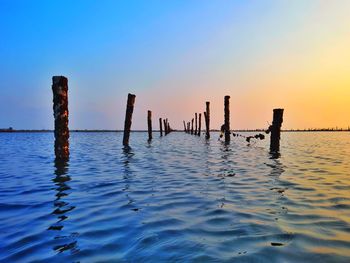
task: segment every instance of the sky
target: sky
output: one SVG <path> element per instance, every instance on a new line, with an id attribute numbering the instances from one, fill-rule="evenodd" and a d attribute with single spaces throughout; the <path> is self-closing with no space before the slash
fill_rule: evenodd
<path id="1" fill-rule="evenodd" d="M 132 129 L 143 129 L 147 127 L 147 110 L 153 110 L 153 127 L 158 128 L 158 117 L 167 117 L 173 128 L 181 129 L 183 120 L 189 121 L 195 113 L 205 111 L 205 101 L 211 101 L 211 128 L 220 128 L 224 118 L 224 95 L 230 95 L 231 129 L 245 129 L 266 128 L 271 121 L 273 108 L 285 108 L 283 128 L 289 128 L 350 127 L 350 1 L 346 0 L 233 0 L 229 1 L 193 0 L 146 1 L 84 0 L 26 0 L 0 0 L 0 128 L 13 127 L 17 129 L 53 129 L 52 92 L 52 76 L 63 75 L 69 79 L 69 93 L 70 129 L 123 129 L 127 94 L 134 93 L 136 97 Z"/>

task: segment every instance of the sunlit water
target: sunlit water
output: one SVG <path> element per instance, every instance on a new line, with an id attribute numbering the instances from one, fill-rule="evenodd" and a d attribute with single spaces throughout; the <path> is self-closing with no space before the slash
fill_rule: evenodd
<path id="1" fill-rule="evenodd" d="M 213 134 L 210 141 L 183 133 L 172 133 L 160 139 L 155 133 L 153 143 L 147 143 L 147 133 L 132 133 L 130 141 L 132 148 L 128 153 L 121 146 L 122 133 L 71 133 L 71 157 L 66 166 L 54 163 L 53 148 L 53 133 L 0 133 L 0 261 L 7 262 L 232 262 L 350 262 L 350 133 L 282 133 L 281 155 L 278 159 L 268 154 L 268 140 L 256 142 L 249 145 L 241 138 L 234 138 L 228 147 L 217 140 L 219 134 Z"/>

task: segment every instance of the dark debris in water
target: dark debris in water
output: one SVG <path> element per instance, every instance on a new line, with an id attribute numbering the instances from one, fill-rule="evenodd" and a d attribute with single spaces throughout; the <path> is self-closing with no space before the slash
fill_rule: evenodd
<path id="1" fill-rule="evenodd" d="M 271 242 L 271 246 L 284 246 L 284 244 L 283 243 L 275 242 Z"/>
<path id="2" fill-rule="evenodd" d="M 136 211 L 134 212 L 141 210 L 138 208 L 134 208 L 130 210 Z"/>
<path id="3" fill-rule="evenodd" d="M 233 172 L 231 172 L 226 173 L 228 174 L 218 175 L 218 177 L 222 178 L 229 177 L 233 177 L 237 174 Z"/>
<path id="4" fill-rule="evenodd" d="M 286 190 L 289 188 L 284 188 L 286 189 L 282 188 L 274 187 L 275 188 L 270 188 L 270 190 L 274 190 L 281 194 L 283 194 L 285 191 Z"/>

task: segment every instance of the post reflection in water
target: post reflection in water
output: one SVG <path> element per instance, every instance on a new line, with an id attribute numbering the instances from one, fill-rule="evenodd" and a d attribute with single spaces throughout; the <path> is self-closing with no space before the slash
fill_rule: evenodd
<path id="1" fill-rule="evenodd" d="M 54 211 L 51 213 L 57 217 L 57 222 L 49 227 L 48 230 L 53 231 L 59 231 L 54 239 L 58 241 L 59 245 L 55 245 L 53 248 L 56 252 L 61 253 L 65 251 L 69 251 L 72 253 L 76 253 L 78 250 L 76 237 L 77 239 L 78 233 L 74 232 L 64 236 L 62 232 L 65 226 L 65 222 L 68 218 L 70 212 L 75 209 L 75 206 L 70 205 L 66 200 L 69 194 L 71 187 L 67 184 L 72 180 L 68 174 L 69 160 L 64 160 L 56 158 L 54 162 L 55 172 L 54 170 L 55 178 L 51 181 L 55 182 L 56 198 L 54 202 Z"/>
<path id="2" fill-rule="evenodd" d="M 133 205 L 134 201 L 132 197 L 130 196 L 128 192 L 130 192 L 129 187 L 130 189 L 131 177 L 132 173 L 129 165 L 130 161 L 134 154 L 130 146 L 124 146 L 123 149 L 123 158 L 124 170 L 124 174 L 123 178 L 125 182 L 125 185 L 123 189 L 121 190 L 124 191 L 126 193 L 127 205 Z"/>
<path id="3" fill-rule="evenodd" d="M 273 179 L 272 185 L 274 185 L 269 189 L 272 191 L 276 192 L 276 194 L 278 198 L 275 199 L 278 210 L 272 213 L 276 215 L 275 220 L 278 220 L 280 215 L 285 215 L 288 211 L 287 206 L 286 208 L 283 204 L 283 200 L 279 197 L 283 197 L 287 188 L 281 186 L 280 179 L 281 176 L 284 172 L 285 171 L 283 163 L 281 161 L 281 155 L 279 151 L 270 151 L 269 154 L 269 159 L 273 161 L 272 162 L 271 164 L 267 164 L 267 166 L 271 168 L 271 170 L 269 174 L 269 177 Z"/>

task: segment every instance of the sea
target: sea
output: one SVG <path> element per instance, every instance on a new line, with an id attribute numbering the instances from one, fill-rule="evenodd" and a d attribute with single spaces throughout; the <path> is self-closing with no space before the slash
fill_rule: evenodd
<path id="1" fill-rule="evenodd" d="M 122 148 L 122 132 L 71 132 L 70 137 L 70 159 L 65 162 L 54 160 L 54 133 L 0 133 L 0 262 L 229 262 L 350 262 L 350 132 L 283 132 L 281 136 L 281 148 L 278 154 L 269 152 L 269 137 L 262 141 L 253 139 L 248 143 L 244 137 L 232 137 L 230 144 L 219 140 L 219 133 L 211 133 L 211 138 L 206 140 L 204 134 L 197 136 L 175 131 L 161 138 L 155 131 L 151 142 L 146 132 L 131 132 L 130 148 Z M 250 133 L 240 133 L 246 137 Z"/>

